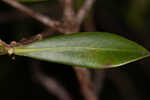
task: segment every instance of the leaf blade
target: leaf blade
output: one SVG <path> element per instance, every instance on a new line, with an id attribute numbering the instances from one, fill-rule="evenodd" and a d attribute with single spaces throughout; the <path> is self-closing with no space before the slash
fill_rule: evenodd
<path id="1" fill-rule="evenodd" d="M 117 35 L 112 34 L 104 32 L 86 32 L 77 34 L 70 35 L 60 36 L 40 41 L 21 47 L 16 47 L 15 50 L 15 54 L 17 55 L 26 56 L 38 59 L 55 62 L 71 65 L 85 66 L 89 68 L 100 68 L 115 67 L 129 63 L 146 57 L 150 55 L 149 54 L 147 50 L 141 46 L 131 41 Z"/>

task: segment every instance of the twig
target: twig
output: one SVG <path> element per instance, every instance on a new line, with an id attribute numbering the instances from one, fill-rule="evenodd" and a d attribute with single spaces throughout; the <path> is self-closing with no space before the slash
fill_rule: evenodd
<path id="1" fill-rule="evenodd" d="M 54 79 L 50 77 L 49 77 L 43 73 L 41 71 L 38 64 L 35 62 L 34 61 L 32 65 L 33 71 L 32 69 L 33 73 L 33 74 L 36 79 L 41 85 L 47 89 L 49 93 L 53 93 L 52 94 L 57 96 L 59 99 L 60 100 L 72 100 L 71 96 L 70 96 L 65 88 Z"/>
<path id="2" fill-rule="evenodd" d="M 44 38 L 51 36 L 53 33 L 54 35 L 55 30 L 49 29 L 45 31 L 43 31 L 43 32 L 33 36 L 29 38 L 24 38 L 18 42 L 14 41 L 13 41 L 9 44 L 12 46 L 20 46 L 29 44 L 38 40 L 42 40 Z"/>
<path id="3" fill-rule="evenodd" d="M 74 15 L 73 4 L 73 0 L 64 0 L 64 20 L 67 21 L 65 20 L 72 21 L 73 21 Z"/>
<path id="4" fill-rule="evenodd" d="M 76 17 L 76 20 L 79 25 L 83 22 L 83 20 L 86 16 L 87 13 L 91 8 L 95 0 L 85 0 L 84 4 L 83 5 L 79 10 Z"/>
<path id="5" fill-rule="evenodd" d="M 22 39 L 19 43 L 22 45 L 24 45 L 34 42 L 38 40 L 41 40 L 54 34 L 55 30 L 51 29 L 47 29 L 49 30 L 46 30 L 36 35 L 29 38 Z"/>
<path id="6" fill-rule="evenodd" d="M 16 8 L 22 12 L 23 12 L 28 15 L 33 17 L 35 19 L 48 26 L 54 28 L 52 29 L 57 29 L 57 27 L 59 24 L 59 22 L 57 21 L 55 21 L 51 19 L 50 18 L 43 15 L 34 11 L 33 11 L 27 7 L 19 3 L 15 0 L 0 0 L 2 1 L 10 5 L 11 5 L 11 6 Z"/>
<path id="7" fill-rule="evenodd" d="M 79 28 L 77 25 L 75 18 L 75 13 L 73 7 L 73 0 L 59 0 L 60 5 L 63 7 L 63 16 L 62 20 L 63 22 L 61 28 L 62 33 L 68 34 L 78 32 Z"/>
<path id="8" fill-rule="evenodd" d="M 85 99 L 86 100 L 98 100 L 98 99 L 95 92 L 93 85 L 91 81 L 91 75 L 88 69 L 76 67 L 74 67 L 74 69 L 76 73 L 78 79 L 80 83 L 80 85 L 81 91 Z"/>

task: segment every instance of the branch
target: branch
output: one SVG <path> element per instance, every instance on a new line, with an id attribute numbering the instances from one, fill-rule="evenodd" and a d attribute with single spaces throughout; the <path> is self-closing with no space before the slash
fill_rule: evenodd
<path id="1" fill-rule="evenodd" d="M 72 100 L 71 96 L 69 95 L 65 88 L 54 79 L 47 76 L 43 73 L 40 71 L 39 65 L 35 62 L 32 64 L 33 71 L 32 69 L 35 79 L 36 77 L 37 82 L 38 82 L 44 87 L 49 91 L 47 92 L 54 94 L 52 95 L 56 95 L 60 100 Z"/>
<path id="2" fill-rule="evenodd" d="M 65 20 L 72 21 L 73 21 L 74 15 L 73 4 L 73 0 L 64 0 L 64 20 L 67 21 Z"/>
<path id="3" fill-rule="evenodd" d="M 81 68 L 77 67 L 74 67 L 74 69 L 76 73 L 78 79 L 80 83 L 80 85 L 81 91 L 85 99 L 86 100 L 98 100 L 98 99 L 95 92 L 93 85 L 91 81 L 91 75 L 88 69 Z"/>
<path id="4" fill-rule="evenodd" d="M 95 0 L 85 0 L 84 4 L 83 5 L 79 10 L 76 17 L 76 20 L 79 25 L 81 24 L 86 16 L 86 15 L 91 8 Z"/>
<path id="5" fill-rule="evenodd" d="M 63 9 L 63 18 L 64 22 L 68 21 L 72 22 L 75 16 L 75 13 L 73 7 L 73 0 L 59 0 L 59 3 Z"/>
<path id="6" fill-rule="evenodd" d="M 20 46 L 29 44 L 38 40 L 42 40 L 44 38 L 51 36 L 53 33 L 54 35 L 55 30 L 49 29 L 45 31 L 43 31 L 43 32 L 33 36 L 29 38 L 24 38 L 18 42 L 14 41 L 13 41 L 9 44 L 12 46 Z"/>
<path id="7" fill-rule="evenodd" d="M 23 12 L 28 15 L 39 21 L 47 26 L 52 27 L 54 29 L 56 29 L 59 24 L 59 22 L 51 19 L 50 18 L 43 15 L 39 13 L 35 12 L 23 5 L 19 3 L 15 0 L 0 0 L 10 5 L 15 8 L 16 8 L 22 12 Z"/>
<path id="8" fill-rule="evenodd" d="M 73 32 L 76 33 L 74 32 L 78 32 L 79 28 L 76 24 L 77 24 L 75 18 L 75 13 L 73 7 L 73 0 L 59 0 L 59 2 L 61 6 L 62 8 L 63 6 L 63 16 L 62 20 L 63 22 L 61 28 L 62 33 L 69 34 Z"/>
<path id="9" fill-rule="evenodd" d="M 36 35 L 29 38 L 22 39 L 19 43 L 22 45 L 24 45 L 34 42 L 38 40 L 41 40 L 48 37 L 52 36 L 54 34 L 55 30 L 51 29 L 47 29 L 49 30 L 46 30 Z"/>

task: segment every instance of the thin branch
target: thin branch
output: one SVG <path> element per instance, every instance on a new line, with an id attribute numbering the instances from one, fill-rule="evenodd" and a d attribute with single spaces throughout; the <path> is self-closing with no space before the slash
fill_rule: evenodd
<path id="1" fill-rule="evenodd" d="M 20 46 L 29 44 L 38 40 L 41 40 L 52 35 L 53 33 L 54 35 L 55 30 L 49 29 L 47 30 L 46 30 L 40 33 L 29 38 L 24 38 L 18 42 L 14 41 L 13 41 L 9 44 L 12 46 Z"/>
<path id="2" fill-rule="evenodd" d="M 48 92 L 53 94 L 54 95 L 60 99 L 58 100 L 72 100 L 71 96 L 70 96 L 65 88 L 54 79 L 48 76 L 41 72 L 41 71 L 38 64 L 35 62 L 34 61 L 32 65 L 33 71 L 32 69 L 33 73 L 33 74 L 37 81 L 38 82 L 44 87 L 46 88 Z"/>
<path id="3" fill-rule="evenodd" d="M 95 0 L 85 0 L 84 4 L 83 5 L 79 10 L 76 17 L 76 20 L 79 25 L 82 23 L 88 12 L 91 8 Z"/>
<path id="4" fill-rule="evenodd" d="M 34 42 L 38 40 L 41 40 L 48 37 L 52 36 L 54 34 L 55 30 L 51 29 L 47 29 L 49 30 L 46 30 L 36 35 L 29 38 L 22 39 L 19 43 L 23 45 L 24 45 Z"/>
<path id="5" fill-rule="evenodd" d="M 44 24 L 48 26 L 54 28 L 52 29 L 56 29 L 59 24 L 59 22 L 57 21 L 55 21 L 46 16 L 43 15 L 34 11 L 33 11 L 27 7 L 19 3 L 15 0 L 0 0 L 2 1 L 10 5 L 11 5 L 11 6 L 16 8 L 22 12 L 23 12 L 28 15 L 39 21 Z"/>
<path id="6" fill-rule="evenodd" d="M 91 81 L 91 75 L 88 69 L 76 67 L 74 67 L 74 69 L 76 73 L 78 79 L 80 83 L 80 85 L 81 91 L 85 99 L 86 100 L 98 100 L 98 99 L 95 92 L 93 85 Z"/>
<path id="7" fill-rule="evenodd" d="M 63 6 L 63 16 L 62 20 L 63 22 L 61 27 L 61 31 L 66 34 L 69 34 L 73 32 L 76 33 L 74 32 L 78 32 L 79 28 L 77 25 L 75 18 L 75 12 L 73 8 L 73 0 L 59 0 L 59 2 L 61 6 L 62 8 Z"/>
<path id="8" fill-rule="evenodd" d="M 74 15 L 73 4 L 73 0 L 64 0 L 64 20 L 73 21 Z"/>

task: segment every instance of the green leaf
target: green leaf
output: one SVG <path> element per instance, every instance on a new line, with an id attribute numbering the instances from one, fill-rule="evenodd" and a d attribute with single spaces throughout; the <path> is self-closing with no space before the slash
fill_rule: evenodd
<path id="1" fill-rule="evenodd" d="M 15 1 L 22 2 L 37 2 L 48 1 L 46 0 L 17 0 Z"/>
<path id="2" fill-rule="evenodd" d="M 114 34 L 103 32 L 82 32 L 84 33 L 79 33 L 70 35 L 58 36 L 56 37 L 38 41 L 25 46 L 20 47 L 16 47 L 14 51 L 16 55 L 25 56 L 48 61 L 61 63 L 71 65 L 75 65 L 83 67 L 94 68 L 108 68 L 120 66 L 134 61 L 142 59 L 146 57 L 150 56 L 148 51 L 144 48 L 136 43 L 119 36 Z"/>
<path id="3" fill-rule="evenodd" d="M 0 42 L 0 55 L 2 55 L 7 54 L 4 44 L 4 43 L 1 39 Z"/>

